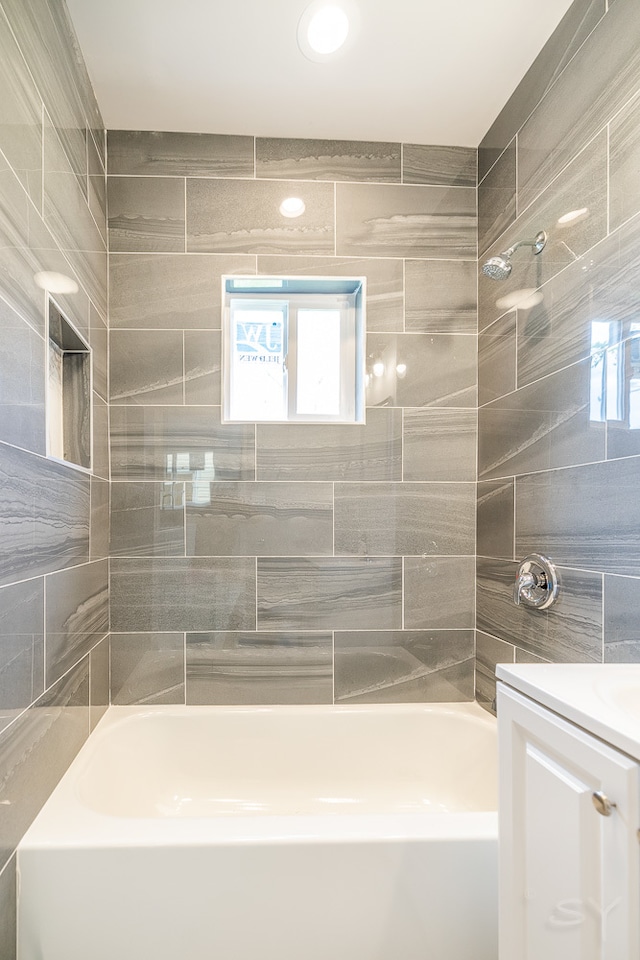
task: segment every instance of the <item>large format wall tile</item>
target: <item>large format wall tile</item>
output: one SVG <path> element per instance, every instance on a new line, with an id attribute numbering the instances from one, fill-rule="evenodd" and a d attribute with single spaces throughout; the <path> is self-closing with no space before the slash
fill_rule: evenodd
<path id="1" fill-rule="evenodd" d="M 90 727 L 92 731 L 106 711 L 110 704 L 110 639 L 108 635 L 91 650 L 89 657 L 90 685 L 89 697 L 90 715 Z"/>
<path id="2" fill-rule="evenodd" d="M 336 188 L 336 252 L 341 255 L 415 257 L 454 259 L 474 259 L 476 255 L 476 191 L 472 188 L 396 185 L 350 184 L 338 184 Z"/>
<path id="3" fill-rule="evenodd" d="M 44 691 L 44 586 L 42 578 L 38 578 L 0 588 L 0 731 L 20 713 Z"/>
<path id="4" fill-rule="evenodd" d="M 640 210 L 640 191 L 637 174 L 640 161 L 640 136 L 639 132 L 640 114 L 640 101 L 636 98 L 613 119 L 610 125 L 609 155 L 610 169 L 610 229 L 613 230 Z"/>
<path id="5" fill-rule="evenodd" d="M 402 560 L 391 558 L 261 558 L 257 564 L 258 629 L 265 630 L 397 629 L 401 626 L 402 584 Z"/>
<path id="6" fill-rule="evenodd" d="M 478 248 L 480 256 L 493 243 L 516 218 L 516 146 L 514 141 L 504 152 L 491 171 L 478 187 Z"/>
<path id="7" fill-rule="evenodd" d="M 110 391 L 112 404 L 181 404 L 184 398 L 183 387 L 183 331 L 155 330 L 113 330 L 110 334 Z"/>
<path id="8" fill-rule="evenodd" d="M 640 638 L 638 630 L 638 624 L 640 620 L 640 579 L 605 575 L 604 580 L 604 662 L 640 662 Z"/>
<path id="9" fill-rule="evenodd" d="M 111 487 L 111 530 L 110 553 L 111 557 L 160 556 L 185 556 L 184 507 L 184 484 L 170 482 L 137 482 L 112 482 Z"/>
<path id="10" fill-rule="evenodd" d="M 382 703 L 464 701 L 473 699 L 474 653 L 474 630 L 416 631 L 376 631 L 337 632 L 335 640 L 335 702 Z"/>
<path id="11" fill-rule="evenodd" d="M 205 330 L 185 330 L 183 334 L 184 338 L 184 398 L 186 404 L 220 405 L 222 390 L 222 361 L 221 332 Z"/>
<path id="12" fill-rule="evenodd" d="M 498 663 L 513 663 L 515 652 L 513 645 L 477 630 L 476 641 L 476 670 L 475 693 L 477 701 L 483 706 L 493 711 L 496 694 L 496 687 L 495 668 Z"/>
<path id="13" fill-rule="evenodd" d="M 359 483 L 335 484 L 335 554 L 352 555 L 468 555 L 474 552 L 475 487 L 470 483 L 405 483 L 401 485 L 378 483 Z"/>
<path id="14" fill-rule="evenodd" d="M 405 408 L 403 425 L 403 480 L 408 481 L 472 481 L 476 480 L 477 415 L 475 410 L 439 408 Z"/>
<path id="15" fill-rule="evenodd" d="M 516 389 L 516 312 L 512 311 L 494 322 L 479 335 L 478 342 L 478 401 L 481 405 Z"/>
<path id="16" fill-rule="evenodd" d="M 454 333 L 475 334 L 477 330 L 477 274 L 475 261 L 453 260 L 406 260 L 405 265 L 405 280 L 406 286 L 405 303 L 405 317 L 406 331 L 416 333 Z"/>
<path id="17" fill-rule="evenodd" d="M 2 349 L 0 353 L 0 440 L 40 454 L 45 454 L 45 342 L 4 300 L 0 299 L 0 335 L 2 339 Z"/>
<path id="18" fill-rule="evenodd" d="M 118 705 L 143 704 L 183 704 L 185 700 L 185 670 L 184 633 L 119 633 L 111 635 L 111 677 L 112 703 Z"/>
<path id="19" fill-rule="evenodd" d="M 333 554 L 333 491 L 330 483 L 210 483 L 207 504 L 188 502 L 186 512 L 186 547 L 188 556 L 293 556 Z"/>
<path id="20" fill-rule="evenodd" d="M 440 146 L 409 144 L 402 144 L 402 178 L 404 183 L 476 187 L 477 179 L 477 150 L 473 148 L 450 146 Z"/>
<path id="21" fill-rule="evenodd" d="M 109 482 L 93 476 L 90 481 L 90 550 L 89 559 L 93 560 L 109 557 Z"/>
<path id="22" fill-rule="evenodd" d="M 262 632 L 187 633 L 186 654 L 187 704 L 274 704 L 333 703 L 333 640 L 331 632 L 266 633 Z"/>
<path id="23" fill-rule="evenodd" d="M 111 252 L 183 252 L 185 248 L 185 180 L 181 178 L 108 177 L 109 247 Z"/>
<path id="24" fill-rule="evenodd" d="M 191 133 L 109 130 L 107 136 L 109 171 L 110 175 L 151 176 L 254 177 L 254 137 Z"/>
<path id="25" fill-rule="evenodd" d="M 297 139 L 256 138 L 256 177 L 312 180 L 401 182 L 401 147 L 399 143 Z"/>
<path id="26" fill-rule="evenodd" d="M 447 629 L 473 628 L 475 609 L 475 560 L 473 556 L 458 556 L 454 557 L 406 557 L 404 561 L 404 626 L 408 629 Z"/>
<path id="27" fill-rule="evenodd" d="M 187 179 L 187 250 L 191 252 L 278 254 L 334 254 L 334 188 L 332 184 L 288 181 L 259 181 L 207 180 Z M 305 204 L 305 211 L 301 216 L 294 218 L 284 217 L 279 210 L 280 204 L 289 197 L 301 198 Z"/>
<path id="28" fill-rule="evenodd" d="M 367 360 L 370 376 L 367 392 L 367 405 L 372 406 L 407 406 L 411 407 L 430 406 L 475 407 L 477 395 L 477 343 L 475 337 L 459 334 L 413 334 L 369 334 L 367 338 Z M 384 364 L 383 376 L 377 377 L 373 371 L 373 365 L 376 361 Z M 399 364 L 402 372 L 398 372 Z"/>
<path id="29" fill-rule="evenodd" d="M 47 686 L 59 679 L 71 666 L 77 662 L 109 632 L 109 601 L 108 560 L 100 560 L 47 576 L 45 582 L 46 624 L 46 678 Z"/>
<path id="30" fill-rule="evenodd" d="M 241 630 L 255 628 L 255 560 L 243 558 L 164 558 L 115 559 L 111 561 L 111 627 L 114 632 L 181 631 L 198 631 L 210 629 Z"/>
<path id="31" fill-rule="evenodd" d="M 14 854 L 0 874 L 0 960 L 15 960 L 17 945 L 16 924 L 17 908 L 16 857 Z"/>
<path id="32" fill-rule="evenodd" d="M 479 482 L 477 490 L 477 534 L 476 551 L 477 555 L 507 559 L 514 559 L 514 490 L 515 482 L 512 477 L 504 480 Z"/>

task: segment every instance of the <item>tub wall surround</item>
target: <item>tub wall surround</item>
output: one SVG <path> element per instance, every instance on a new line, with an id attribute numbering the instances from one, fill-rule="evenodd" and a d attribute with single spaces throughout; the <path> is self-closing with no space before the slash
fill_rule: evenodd
<path id="1" fill-rule="evenodd" d="M 381 143 L 282 140 L 227 136 L 108 131 L 109 248 L 110 252 L 112 703 L 305 703 L 467 700 L 473 698 L 476 408 L 476 150 Z M 255 274 L 367 276 L 367 425 L 222 424 L 220 417 L 220 276 Z M 306 212 L 296 220 L 280 216 L 279 204 L 291 195 L 305 200 Z M 375 361 L 385 365 L 382 377 L 371 374 Z"/>
<path id="2" fill-rule="evenodd" d="M 640 162 L 639 57 L 640 9 L 630 0 L 616 0 L 605 15 L 605 3 L 585 0 L 573 6 L 485 138 L 479 149 L 479 263 L 544 228 L 551 239 L 541 256 L 517 255 L 508 281 L 497 283 L 479 274 L 479 399 L 477 657 L 477 695 L 486 704 L 495 697 L 494 663 L 502 661 L 614 662 L 640 660 L 636 626 L 640 615 L 639 511 L 640 451 L 637 398 L 638 356 L 637 290 L 640 279 L 640 195 L 636 176 Z M 562 591 L 557 605 L 542 614 L 513 606 L 511 595 L 516 562 L 532 551 L 548 554 L 558 564 Z"/>

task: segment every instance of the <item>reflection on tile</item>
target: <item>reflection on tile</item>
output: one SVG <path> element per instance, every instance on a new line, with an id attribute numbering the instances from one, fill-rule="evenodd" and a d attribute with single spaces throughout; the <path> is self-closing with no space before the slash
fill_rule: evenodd
<path id="1" fill-rule="evenodd" d="M 478 187 L 478 246 L 480 254 L 501 236 L 504 231 L 516 218 L 516 146 L 515 141 L 506 149 L 488 175 Z"/>
<path id="2" fill-rule="evenodd" d="M 257 479 L 264 480 L 400 480 L 402 475 L 402 419 L 400 410 L 384 409 L 368 409 L 366 425 L 315 425 L 311 424 L 257 425 Z"/>
<path id="3" fill-rule="evenodd" d="M 479 482 L 477 490 L 477 555 L 507 559 L 512 560 L 514 555 L 514 479 L 510 478 L 505 480 Z"/>
<path id="4" fill-rule="evenodd" d="M 401 332 L 403 328 L 403 264 L 401 260 L 376 258 L 366 259 L 330 257 L 292 257 L 260 256 L 258 260 L 258 273 L 274 275 L 333 276 L 366 277 L 366 326 L 369 331 Z"/>
<path id="5" fill-rule="evenodd" d="M 183 339 L 181 331 L 155 330 L 112 330 L 110 334 L 110 392 L 112 404 L 181 404 L 183 400 Z"/>
<path id="6" fill-rule="evenodd" d="M 109 482 L 92 476 L 90 482 L 90 503 L 91 507 L 90 520 L 90 560 L 99 559 L 109 556 Z"/>
<path id="7" fill-rule="evenodd" d="M 575 663 L 584 662 L 600 662 L 602 657 L 602 576 L 598 574 L 560 568 L 558 572 L 560 587 L 557 602 L 547 610 L 542 611 L 514 605 L 513 590 L 517 566 L 514 562 L 479 558 L 477 574 L 477 627 L 553 662 Z M 519 557 L 526 555 L 518 552 Z"/>
<path id="8" fill-rule="evenodd" d="M 610 128 L 609 156 L 610 160 L 610 229 L 613 230 L 640 210 L 640 192 L 637 173 L 640 162 L 640 140 L 638 129 L 640 118 L 640 102 L 637 97 L 611 121 Z"/>
<path id="9" fill-rule="evenodd" d="M 495 668 L 498 663 L 513 663 L 515 658 L 515 650 L 511 644 L 478 631 L 476 637 L 476 687 L 475 692 L 477 701 L 482 705 L 493 711 L 496 694 L 496 687 Z"/>
<path id="10" fill-rule="evenodd" d="M 211 331 L 185 330 L 184 337 L 185 404 L 219 405 L 221 401 L 221 335 L 219 331 Z"/>
<path id="11" fill-rule="evenodd" d="M 481 408 L 478 413 L 479 435 L 478 468 L 480 479 L 490 479 L 602 459 L 605 455 L 605 425 L 593 409 L 591 361 L 585 361 L 529 385 Z"/>
<path id="12" fill-rule="evenodd" d="M 409 629 L 461 629 L 474 627 L 475 597 L 475 560 L 473 556 L 460 557 L 407 557 L 404 561 L 404 626 Z"/>
<path id="13" fill-rule="evenodd" d="M 353 180 L 358 181 L 401 182 L 401 148 L 399 143 L 370 142 L 335 140 L 256 138 L 256 177 L 313 180 Z"/>
<path id="14" fill-rule="evenodd" d="M 16 932 L 17 898 L 16 871 L 16 858 L 14 854 L 0 875 L 0 960 L 15 960 L 17 947 Z"/>
<path id="15" fill-rule="evenodd" d="M 331 632 L 263 633 L 218 632 L 187 634 L 186 649 L 187 704 L 289 704 L 333 702 L 333 640 Z"/>
<path id="16" fill-rule="evenodd" d="M 397 335 L 369 334 L 367 338 L 367 368 L 370 375 L 366 401 L 368 406 L 433 406 L 476 407 L 477 349 L 476 338 L 467 335 L 427 334 L 401 334 Z M 385 367 L 381 376 L 375 376 L 372 364 L 382 362 Z"/>
<path id="17" fill-rule="evenodd" d="M 90 303 L 90 315 L 89 342 L 92 352 L 93 388 L 103 399 L 108 400 L 108 366 L 107 362 L 108 350 L 108 333 L 106 324 L 94 306 Z"/>
<path id="18" fill-rule="evenodd" d="M 301 254 L 334 254 L 334 188 L 332 184 L 286 181 L 262 181 L 204 180 L 188 179 L 187 184 L 187 250 L 191 252 Z M 284 217 L 279 210 L 280 204 L 289 197 L 301 198 L 305 204 L 305 211 L 301 216 L 294 218 Z"/>
<path id="19" fill-rule="evenodd" d="M 199 488 L 197 502 L 188 503 L 186 513 L 186 536 L 187 556 L 282 556 L 329 555 L 333 553 L 333 489 L 330 483 L 246 483 L 210 483 L 206 492 Z"/>
<path id="20" fill-rule="evenodd" d="M 258 558 L 258 629 L 307 630 L 342 629 L 398 629 L 401 625 L 402 560 L 393 558 Z"/>
<path id="21" fill-rule="evenodd" d="M 606 369 L 602 371 L 604 379 L 599 382 L 607 385 L 605 406 L 607 421 L 607 458 L 612 459 L 640 454 L 640 426 L 637 389 L 640 353 L 640 335 L 637 334 L 622 344 L 612 348 L 606 352 Z"/>
<path id="22" fill-rule="evenodd" d="M 0 445 L 0 584 L 36 576 L 88 560 L 89 547 L 89 515 L 90 507 L 89 478 L 76 470 L 4 445 Z"/>
<path id="23" fill-rule="evenodd" d="M 221 424 L 219 407 L 193 407 L 113 406 L 111 413 L 112 479 L 185 480 L 252 480 L 254 476 L 254 425 Z"/>
<path id="24" fill-rule="evenodd" d="M 406 483 L 400 484 L 370 483 L 335 484 L 335 554 L 358 555 L 466 555 L 474 553 L 475 485 L 471 483 Z"/>
<path id="25" fill-rule="evenodd" d="M 44 586 L 42 577 L 9 586 L 0 589 L 0 731 L 42 693 L 44 688 Z"/>
<path id="26" fill-rule="evenodd" d="M 46 622 L 46 682 L 47 686 L 58 679 L 109 632 L 109 601 L 108 560 L 101 560 L 49 575 L 45 582 Z"/>
<path id="27" fill-rule="evenodd" d="M 155 633 L 118 633 L 111 636 L 112 663 L 111 668 L 112 703 L 119 705 L 146 704 L 183 704 L 185 700 L 184 633 Z"/>
<path id="28" fill-rule="evenodd" d="M 516 389 L 516 314 L 514 310 L 493 323 L 481 333 L 478 339 L 478 403 L 482 405 Z"/>
<path id="29" fill-rule="evenodd" d="M 604 576 L 604 662 L 640 662 L 640 636 L 638 630 L 640 619 L 640 580 L 623 577 Z"/>
<path id="30" fill-rule="evenodd" d="M 335 702 L 383 703 L 465 701 L 473 699 L 474 651 L 473 630 L 416 631 L 374 631 L 337 632 L 335 639 Z"/>
<path id="31" fill-rule="evenodd" d="M 111 556 L 184 556 L 184 484 L 169 482 L 114 482 L 111 486 Z"/>
<path id="32" fill-rule="evenodd" d="M 255 256 L 237 256 L 158 254 L 142 255 L 110 254 L 110 328 L 193 329 L 205 328 L 220 329 L 221 293 L 221 276 L 225 274 L 253 275 L 255 271 Z"/>
<path id="33" fill-rule="evenodd" d="M 90 683 L 90 712 L 91 730 L 93 730 L 108 708 L 110 700 L 110 640 L 108 635 L 92 649 L 89 655 Z"/>
<path id="34" fill-rule="evenodd" d="M 403 183 L 476 187 L 477 179 L 477 150 L 473 148 L 450 146 L 439 146 L 403 144 L 402 161 Z"/>
<path id="35" fill-rule="evenodd" d="M 640 536 L 640 458 L 630 458 L 554 471 L 518 479 L 516 485 L 516 556 L 536 552 L 552 556 L 556 563 L 584 569 L 637 576 L 640 572 L 640 556 L 636 547 Z M 540 503 L 545 503 L 545 511 L 540 511 Z"/>
<path id="36" fill-rule="evenodd" d="M 453 260 L 407 260 L 405 264 L 406 300 L 406 331 L 417 333 L 454 333 L 475 334 L 477 329 L 477 282 L 476 265 L 474 261 Z"/>
<path id="37" fill-rule="evenodd" d="M 182 252 L 185 248 L 185 181 L 181 178 L 108 177 L 109 251 Z"/>
<path id="38" fill-rule="evenodd" d="M 403 480 L 426 481 L 474 481 L 476 477 L 476 435 L 477 415 L 475 410 L 439 408 L 405 408 L 404 415 Z"/>
<path id="39" fill-rule="evenodd" d="M 152 176 L 253 177 L 254 169 L 253 153 L 254 149 L 253 137 L 194 133 L 109 130 L 107 134 L 109 174 Z"/>
<path id="40" fill-rule="evenodd" d="M 197 631 L 209 629 L 240 630 L 255 628 L 255 560 L 242 558 L 157 558 L 153 559 L 115 559 L 111 561 L 111 627 L 117 632 L 152 631 Z"/>
<path id="41" fill-rule="evenodd" d="M 0 353 L 0 439 L 40 454 L 45 454 L 45 345 L 42 339 L 4 300 L 0 299 L 0 334 L 2 345 Z"/>
<path id="42" fill-rule="evenodd" d="M 82 745 L 89 733 L 89 692 L 88 659 L 86 658 L 48 690 L 0 736 L 0 802 L 3 812 L 0 822 L 0 870 L 9 859 L 25 832 Z"/>
<path id="43" fill-rule="evenodd" d="M 337 253 L 342 255 L 458 259 L 474 259 L 476 255 L 476 190 L 471 188 L 402 185 L 344 184 L 336 185 L 337 235 Z"/>
<path id="44" fill-rule="evenodd" d="M 103 479 L 109 479 L 109 407 L 95 391 L 93 397 L 93 452 L 92 469 L 94 474 Z"/>

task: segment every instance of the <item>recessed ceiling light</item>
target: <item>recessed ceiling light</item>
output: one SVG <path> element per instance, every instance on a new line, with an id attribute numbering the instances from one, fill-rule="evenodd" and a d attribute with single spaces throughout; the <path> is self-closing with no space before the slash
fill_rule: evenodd
<path id="1" fill-rule="evenodd" d="M 339 50 L 343 48 L 352 30 L 352 19 L 345 8 L 348 4 L 335 4 L 327 3 L 323 0 L 315 0 L 304 12 L 300 19 L 297 32 L 298 44 L 303 54 L 309 59 L 316 61 L 322 61 L 330 58 Z"/>
<path id="2" fill-rule="evenodd" d="M 289 218 L 293 218 L 301 216 L 305 212 L 306 206 L 303 200 L 297 197 L 289 197 L 282 201 L 279 208 L 280 213 L 284 216 Z"/>

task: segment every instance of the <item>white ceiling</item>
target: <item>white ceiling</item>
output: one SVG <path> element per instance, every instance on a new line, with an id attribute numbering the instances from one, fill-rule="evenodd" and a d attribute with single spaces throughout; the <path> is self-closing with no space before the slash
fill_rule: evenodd
<path id="1" fill-rule="evenodd" d="M 308 61 L 299 51 L 296 40 L 297 23 L 309 0 L 67 0 L 106 124 L 109 129 L 167 130 L 286 137 L 369 140 L 476 146 L 572 2 L 567 0 L 349 0 L 358 7 L 360 27 L 350 48 L 324 64 Z"/>

